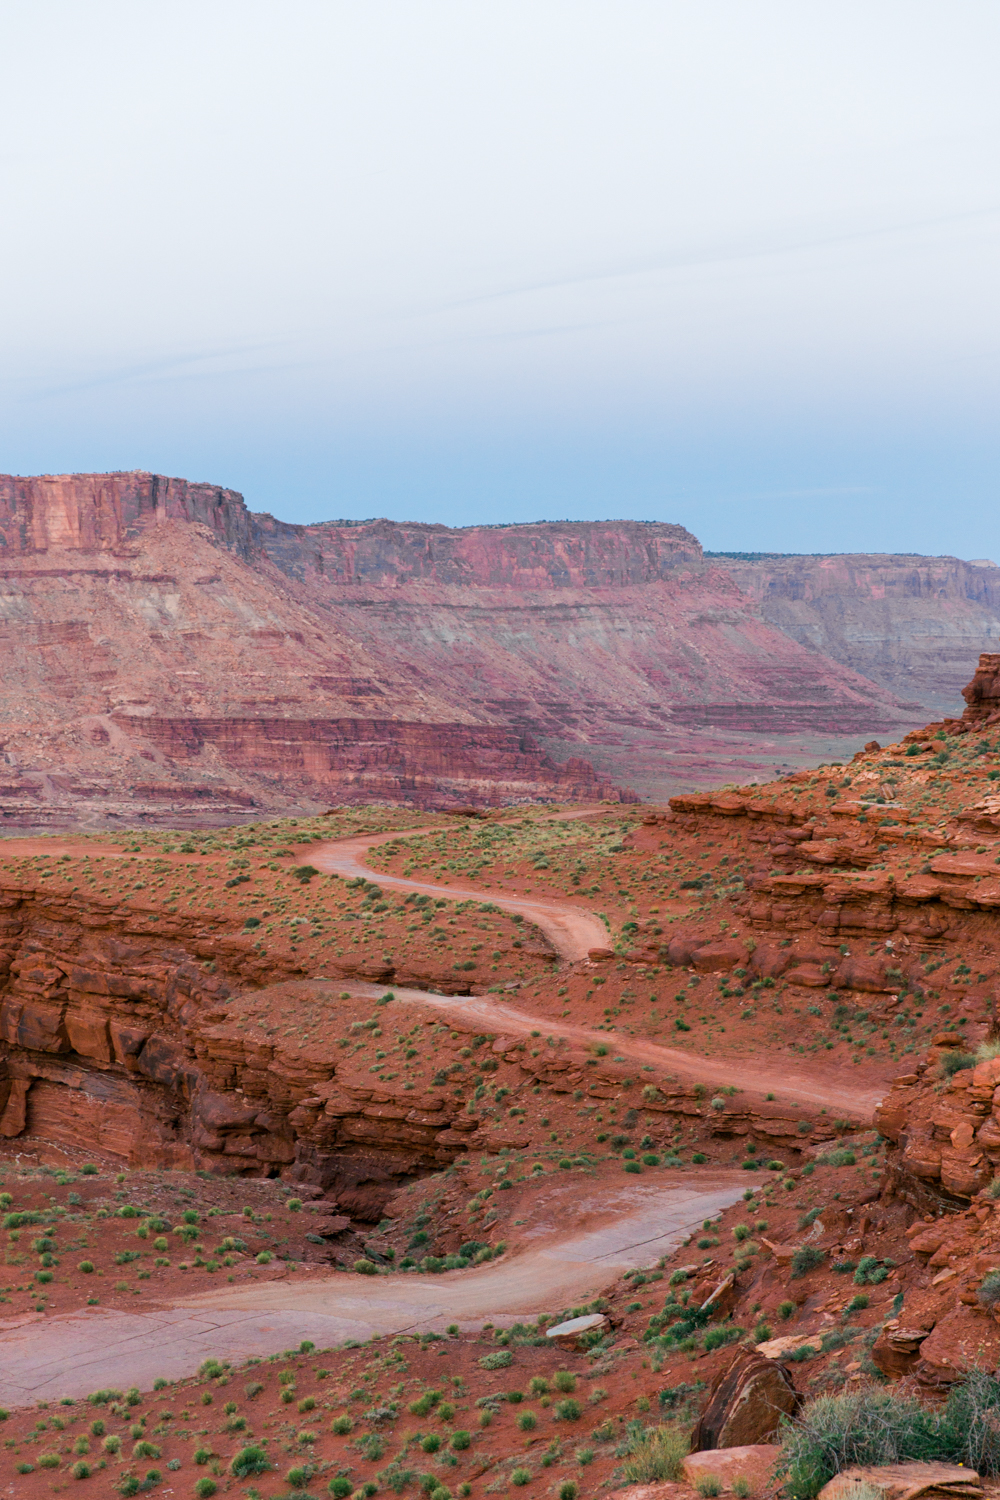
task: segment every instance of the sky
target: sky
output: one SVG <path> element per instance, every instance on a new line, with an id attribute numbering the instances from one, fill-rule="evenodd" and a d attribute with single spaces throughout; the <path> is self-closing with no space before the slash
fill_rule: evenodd
<path id="1" fill-rule="evenodd" d="M 1000 10 L 993 0 L 689 0 L 87 0 L 0 1 L 0 471 L 26 473 L 144 469 L 232 486 L 252 507 L 294 521 L 381 516 L 451 524 L 624 517 L 681 522 L 713 550 L 933 552 L 1000 559 L 997 428 L 1000 231 Z"/>

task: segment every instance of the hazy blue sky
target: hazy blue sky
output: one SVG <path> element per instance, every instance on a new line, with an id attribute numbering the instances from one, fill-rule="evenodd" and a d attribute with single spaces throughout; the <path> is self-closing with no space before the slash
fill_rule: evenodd
<path id="1" fill-rule="evenodd" d="M 145 468 L 239 487 L 251 506 L 294 520 L 377 515 L 451 522 L 623 516 L 682 521 L 713 549 L 950 551 L 968 557 L 998 555 L 999 8 L 994 0 L 451 0 L 9 0 L 0 6 L 0 441 L 0 469 L 17 472 Z"/>

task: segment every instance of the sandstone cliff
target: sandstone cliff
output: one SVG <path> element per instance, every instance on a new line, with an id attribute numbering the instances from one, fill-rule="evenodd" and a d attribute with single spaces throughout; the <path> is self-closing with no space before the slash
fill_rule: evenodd
<path id="1" fill-rule="evenodd" d="M 930 716 L 955 711 L 970 662 L 979 652 L 995 650 L 1000 636 L 1000 568 L 988 561 L 967 562 L 951 557 L 926 557 L 904 554 L 801 556 L 711 554 L 730 570 L 741 588 L 759 602 L 764 618 L 800 643 L 865 675 L 902 699 L 920 706 Z"/>
<path id="2" fill-rule="evenodd" d="M 810 731 L 864 734 L 900 721 L 893 695 L 769 625 L 726 568 L 703 558 L 699 542 L 679 525 L 618 522 L 451 529 L 380 521 L 296 527 L 249 513 L 236 492 L 145 473 L 0 478 L 0 641 L 6 656 L 0 700 L 1 810 L 20 825 L 115 816 L 172 821 L 342 801 L 407 800 L 425 807 L 618 797 L 642 759 L 653 769 L 646 790 L 675 788 L 673 758 L 691 751 L 694 736 L 726 733 L 729 755 L 754 735 Z"/>

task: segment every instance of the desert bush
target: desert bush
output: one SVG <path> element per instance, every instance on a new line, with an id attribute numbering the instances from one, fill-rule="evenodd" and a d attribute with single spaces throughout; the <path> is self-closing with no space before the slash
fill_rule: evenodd
<path id="1" fill-rule="evenodd" d="M 255 1445 L 249 1445 L 236 1453 L 231 1462 L 231 1471 L 237 1477 L 242 1478 L 263 1473 L 271 1469 L 272 1465 L 265 1450 Z"/>
<path id="2" fill-rule="evenodd" d="M 718 1325 L 707 1330 L 704 1336 L 703 1343 L 704 1349 L 709 1352 L 717 1348 L 723 1347 L 741 1338 L 746 1330 L 742 1328 L 731 1325 L 722 1326 Z"/>
<path id="3" fill-rule="evenodd" d="M 791 1279 L 796 1279 L 805 1275 L 811 1270 L 821 1265 L 826 1253 L 814 1246 L 802 1246 L 792 1255 L 791 1266 Z"/>
<path id="4" fill-rule="evenodd" d="M 873 1386 L 835 1396 L 822 1396 L 809 1403 L 797 1418 L 782 1418 L 782 1453 L 777 1473 L 785 1478 L 785 1491 L 799 1500 L 811 1500 L 831 1477 L 852 1464 L 876 1466 L 912 1461 L 940 1461 L 960 1463 L 985 1475 L 1000 1472 L 1000 1381 L 983 1370 L 973 1370 L 953 1388 L 943 1409 L 931 1412 L 910 1395 Z"/>
<path id="5" fill-rule="evenodd" d="M 622 1471 L 626 1482 L 644 1484 L 662 1481 L 675 1481 L 681 1477 L 683 1461 L 689 1450 L 689 1438 L 683 1430 L 674 1426 L 662 1426 L 646 1430 L 643 1436 L 635 1441 Z"/>
<path id="6" fill-rule="evenodd" d="M 954 1050 L 950 1050 L 941 1057 L 939 1064 L 939 1072 L 942 1077 L 951 1077 L 959 1071 L 974 1068 L 977 1060 L 974 1054 Z"/>
<path id="7" fill-rule="evenodd" d="M 976 1297 L 981 1306 L 991 1309 L 1000 1301 L 1000 1271 L 991 1271 L 986 1276 L 976 1292 Z"/>

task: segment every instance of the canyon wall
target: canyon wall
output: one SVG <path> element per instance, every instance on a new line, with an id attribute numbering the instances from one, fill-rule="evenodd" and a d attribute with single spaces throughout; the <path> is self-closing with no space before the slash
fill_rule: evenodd
<path id="1" fill-rule="evenodd" d="M 217 486 L 139 472 L 26 477 L 0 475 L 0 560 L 8 562 L 21 556 L 67 551 L 111 553 L 135 539 L 142 523 L 174 520 L 201 523 L 227 547 L 248 560 L 254 550 L 251 519 L 238 493 Z"/>
<path id="2" fill-rule="evenodd" d="M 676 787 L 671 764 L 701 738 L 723 739 L 728 754 L 756 735 L 825 731 L 863 735 L 900 722 L 894 696 L 766 623 L 756 602 L 678 525 L 624 522 L 449 528 L 377 522 L 292 526 L 249 513 L 236 492 L 145 473 L 0 478 L 0 814 L 10 828 L 145 819 L 177 824 L 383 799 L 430 807 L 630 797 L 630 774 L 644 757 L 647 794 Z"/>
<path id="3" fill-rule="evenodd" d="M 928 717 L 957 712 L 970 661 L 980 652 L 995 650 L 1000 639 L 1000 567 L 989 561 L 966 562 L 955 558 L 894 554 L 790 555 L 710 554 L 729 569 L 742 590 L 759 602 L 764 618 L 798 642 L 865 675 L 901 699 L 919 705 Z"/>
<path id="4" fill-rule="evenodd" d="M 635 1062 L 600 1056 L 562 1042 L 540 1048 L 521 1038 L 480 1032 L 481 1020 L 450 1015 L 444 1028 L 433 1011 L 435 1061 L 419 1088 L 398 1073 L 374 1077 L 366 1055 L 356 1059 L 338 1038 L 347 1030 L 335 993 L 338 977 L 363 977 L 399 986 L 432 985 L 436 992 L 468 993 L 471 983 L 446 962 L 430 977 L 373 958 L 323 960 L 327 981 L 302 978 L 309 960 L 266 956 L 227 920 L 122 903 L 5 872 L 0 887 L 0 1137 L 31 1150 L 38 1142 L 143 1168 L 282 1178 L 323 1189 L 355 1217 L 378 1220 L 395 1186 L 415 1174 L 439 1170 L 470 1151 L 497 1151 L 525 1145 L 520 1121 L 497 1114 L 479 1087 L 486 1074 L 510 1093 L 525 1085 L 598 1103 L 634 1098 L 651 1117 L 703 1122 L 722 1140 L 752 1136 L 795 1156 L 804 1145 L 833 1138 L 833 1123 L 788 1104 L 746 1098 L 713 1108 L 697 1082 L 680 1083 L 664 1068 L 644 1067 L 639 1080 Z M 540 932 L 524 925 L 522 950 L 554 963 L 555 953 Z M 402 1021 L 373 1007 L 393 1029 Z M 408 1003 L 405 1025 L 422 1018 Z"/>

